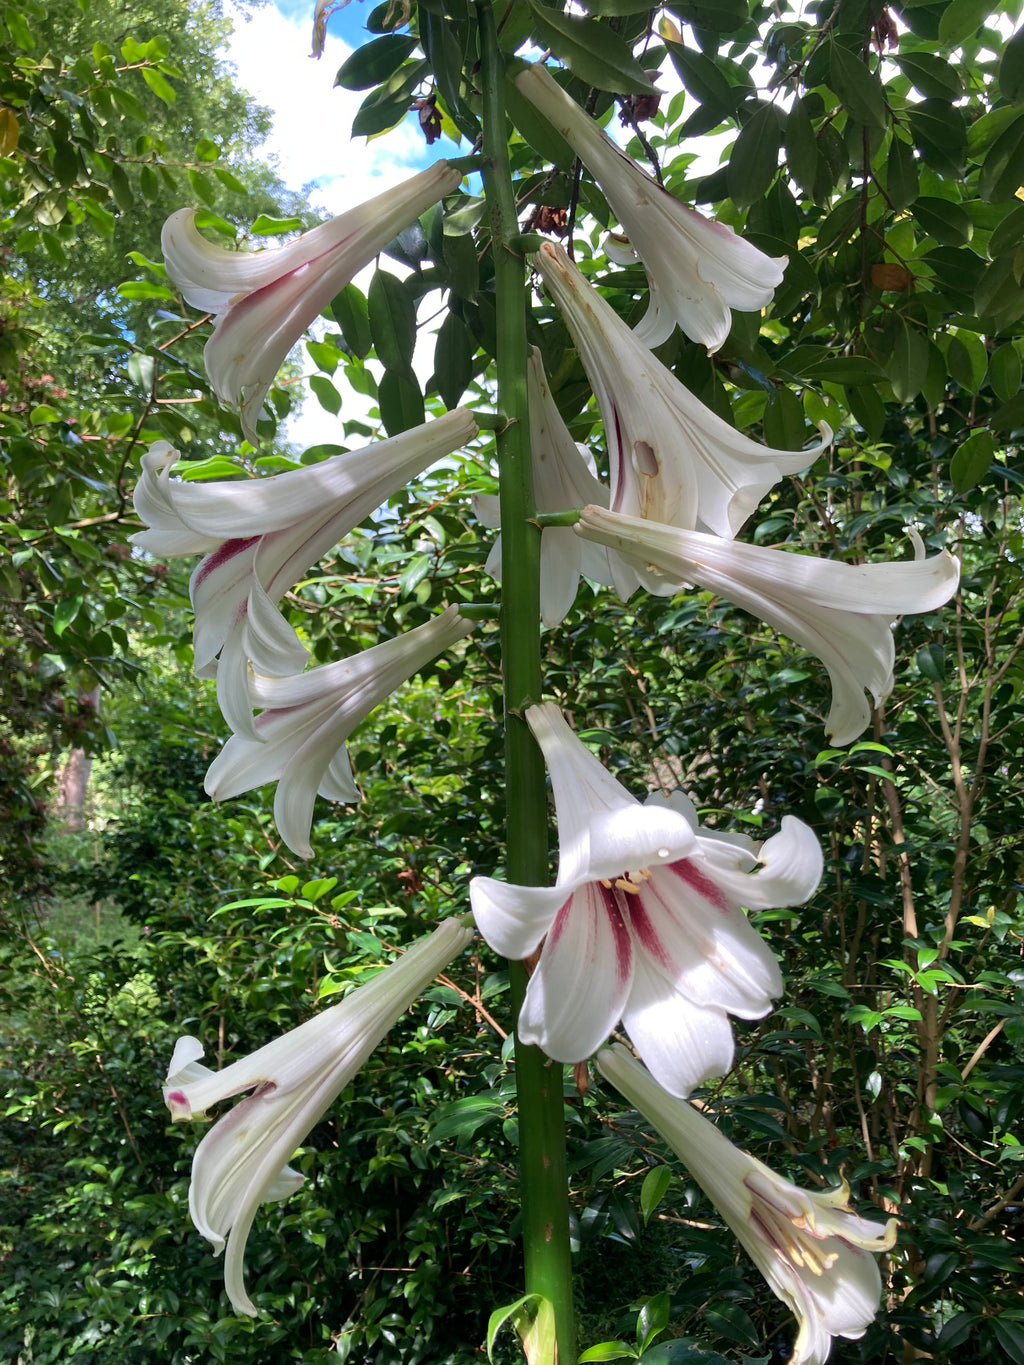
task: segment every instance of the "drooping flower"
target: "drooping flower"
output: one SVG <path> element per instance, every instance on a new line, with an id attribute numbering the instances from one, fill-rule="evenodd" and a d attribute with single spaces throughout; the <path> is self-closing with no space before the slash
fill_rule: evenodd
<path id="1" fill-rule="evenodd" d="M 545 242 L 533 260 L 565 318 L 593 388 L 604 424 L 611 475 L 611 510 L 687 529 L 703 529 L 730 539 L 782 476 L 810 466 L 831 441 L 832 431 L 821 423 L 821 441 L 801 452 L 773 449 L 750 440 L 698 400 L 644 345 L 556 244 Z"/>
<path id="2" fill-rule="evenodd" d="M 892 1248 L 896 1240 L 896 1219 L 883 1224 L 860 1217 L 849 1206 L 849 1187 L 845 1182 L 836 1189 L 811 1191 L 799 1188 L 735 1146 L 688 1103 L 671 1095 L 618 1044 L 597 1053 L 597 1069 L 650 1121 L 691 1172 L 758 1267 L 774 1293 L 797 1315 L 799 1331 L 789 1365 L 825 1365 L 835 1335 L 854 1340 L 863 1336 L 878 1310 L 882 1284 L 876 1256 Z"/>
<path id="3" fill-rule="evenodd" d="M 262 676 L 288 676 L 304 669 L 309 654 L 275 604 L 326 553 L 387 498 L 433 463 L 473 439 L 478 427 L 467 409 L 458 408 L 440 418 L 373 445 L 334 456 L 318 464 L 263 479 L 187 483 L 170 477 L 178 452 L 165 441 L 155 443 L 142 457 L 143 472 L 134 494 L 135 509 L 149 529 L 131 536 L 132 542 L 155 555 L 204 554 L 190 579 L 190 593 L 194 611 L 194 659 L 198 677 L 217 677 L 218 700 L 227 722 L 235 732 L 255 736 L 248 686 L 249 662 Z"/>
<path id="4" fill-rule="evenodd" d="M 783 277 L 787 258 L 771 258 L 740 237 L 729 226 L 709 220 L 665 191 L 613 142 L 601 128 L 561 88 L 542 64 L 535 64 L 515 79 L 520 90 L 567 140 L 598 181 L 629 242 L 626 251 L 605 248 L 613 260 L 633 259 L 634 249 L 646 269 L 651 291 L 649 311 L 635 333 L 646 345 L 655 346 L 668 338 L 676 322 L 689 337 L 715 352 L 722 346 L 731 328 L 731 308 L 752 312 L 767 307 Z"/>
<path id="5" fill-rule="evenodd" d="M 554 887 L 519 886 L 489 878 L 474 878 L 470 888 L 473 913 L 484 939 L 505 958 L 524 959 L 541 948 L 539 960 L 530 978 L 518 1025 L 520 1036 L 560 1062 L 578 1062 L 596 1051 L 621 1018 L 635 1045 L 660 1081 L 675 1094 L 684 1095 L 708 1076 L 722 1074 L 732 1065 L 733 1043 L 729 1014 L 749 1019 L 765 1015 L 783 986 L 776 960 L 740 908 L 791 907 L 809 898 L 823 871 L 820 848 L 812 831 L 796 817 L 784 816 L 781 832 L 759 847 L 746 838 L 702 829 L 689 802 L 641 804 L 616 781 L 573 733 L 553 702 L 528 708 L 525 716 L 544 754 L 551 778 L 559 830 L 559 869 Z"/>
<path id="6" fill-rule="evenodd" d="M 460 183 L 460 172 L 441 161 L 400 185 L 306 233 L 283 247 L 256 252 L 233 252 L 210 243 L 196 230 L 194 209 L 179 209 L 168 218 L 162 231 L 162 248 L 168 275 L 192 306 L 216 314 L 215 327 L 204 353 L 207 372 L 216 393 L 224 404 L 239 405 L 243 431 L 252 442 L 257 442 L 256 424 L 268 391 L 289 351 L 304 331 L 360 269 L 371 261 L 399 232 Z"/>
<path id="7" fill-rule="evenodd" d="M 247 1090 L 254 1092 L 219 1118 L 200 1143 L 193 1160 L 188 1204 L 193 1223 L 219 1254 L 226 1246 L 225 1287 L 235 1311 L 254 1316 L 258 1313 L 244 1286 L 243 1262 L 246 1242 L 259 1203 L 289 1196 L 302 1184 L 303 1176 L 285 1164 L 398 1019 L 432 981 L 472 939 L 473 931 L 452 917 L 369 981 L 351 992 L 340 1002 L 218 1073 L 198 1063 L 205 1049 L 194 1036 L 178 1039 L 164 1087 L 164 1098 L 174 1121 L 205 1119 L 208 1108 Z"/>
<path id="8" fill-rule="evenodd" d="M 610 547 L 633 563 L 645 587 L 658 595 L 671 595 L 690 582 L 725 598 L 805 647 L 826 665 L 834 695 L 824 729 L 833 744 L 844 745 L 856 738 L 871 721 L 866 691 L 877 706 L 892 692 L 895 649 L 891 624 L 898 615 L 936 610 L 955 593 L 959 579 L 959 563 L 946 551 L 926 559 L 921 539 L 914 533 L 916 557 L 913 561 L 849 564 L 732 541 L 612 513 L 599 506 L 586 507 L 575 529 L 580 536 Z"/>
<path id="9" fill-rule="evenodd" d="M 550 391 L 539 350 L 533 347 L 527 364 L 531 460 L 536 508 L 540 513 L 555 513 L 580 507 L 591 502 L 607 507 L 610 492 L 598 479 L 586 447 L 574 442 Z M 619 564 L 613 574 L 609 551 L 574 536 L 571 527 L 548 526 L 541 532 L 541 616 L 546 627 L 558 626 L 574 603 L 581 575 L 605 585 L 624 580 L 637 586 L 636 577 L 624 562 Z M 475 514 L 484 525 L 492 529 L 500 527 L 499 497 L 478 494 L 474 499 Z M 501 538 L 499 534 L 485 564 L 485 571 L 497 580 L 501 580 Z"/>
<path id="10" fill-rule="evenodd" d="M 452 606 L 423 625 L 355 655 L 288 677 L 266 678 L 255 674 L 250 681 L 251 704 L 264 708 L 254 721 L 255 736 L 233 733 L 206 773 L 205 790 L 215 800 L 225 800 L 275 780 L 277 785 L 274 808 L 275 823 L 285 844 L 301 858 L 312 857 L 309 837 L 316 794 L 337 802 L 354 802 L 360 799 L 344 745 L 349 735 L 366 716 L 423 665 L 469 633 L 475 626 Z"/>

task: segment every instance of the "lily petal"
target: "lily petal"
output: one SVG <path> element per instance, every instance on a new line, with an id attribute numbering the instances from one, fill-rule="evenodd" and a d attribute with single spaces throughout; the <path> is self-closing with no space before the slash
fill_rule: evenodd
<path id="1" fill-rule="evenodd" d="M 243 1261 L 246 1240 L 260 1202 L 287 1197 L 304 1179 L 285 1164 L 397 1020 L 430 983 L 472 939 L 472 931 L 450 918 L 363 986 L 352 991 L 342 1001 L 218 1073 L 196 1062 L 204 1051 L 196 1038 L 180 1038 L 172 1058 L 163 1096 L 175 1121 L 205 1117 L 205 1110 L 248 1089 L 254 1092 L 221 1116 L 200 1143 L 193 1159 L 189 1203 L 193 1223 L 218 1254 L 226 1245 L 225 1288 L 236 1311 L 256 1317 L 257 1311 L 244 1284 Z"/>
<path id="2" fill-rule="evenodd" d="M 471 632 L 475 623 L 460 616 L 454 605 L 423 625 L 354 656 L 286 678 L 253 677 L 249 694 L 255 705 L 266 707 L 255 720 L 255 738 L 235 732 L 206 772 L 205 788 L 213 800 L 224 800 L 274 780 L 280 782 L 275 801 L 275 819 L 284 842 L 300 857 L 312 857 L 309 835 L 314 801 L 318 792 L 348 800 L 359 799 L 346 763 L 339 768 L 337 757 L 349 734 L 373 709 L 428 661 Z"/>
<path id="3" fill-rule="evenodd" d="M 535 64 L 516 78 L 516 85 L 570 144 L 594 175 L 649 276 L 652 297 L 650 310 L 636 334 L 652 347 L 667 338 L 676 322 L 691 339 L 703 343 L 711 354 L 723 345 L 731 326 L 730 306 L 749 312 L 767 307 L 783 277 L 788 258 L 770 258 L 723 224 L 707 219 L 660 187 L 566 94 L 542 64 Z M 626 251 L 620 243 L 613 258 L 622 261 Z"/>
<path id="4" fill-rule="evenodd" d="M 737 542 L 657 524 L 594 507 L 584 509 L 575 533 L 610 547 L 639 566 L 646 586 L 662 594 L 673 593 L 683 582 L 693 582 L 724 597 L 814 653 L 827 667 L 834 694 L 825 730 L 832 743 L 843 746 L 857 737 L 871 720 L 865 690 L 878 705 L 892 690 L 895 653 L 890 624 L 900 613 L 934 611 L 955 593 L 959 580 L 959 564 L 947 551 L 923 560 L 852 565 Z"/>
<path id="5" fill-rule="evenodd" d="M 849 1209 L 847 1185 L 833 1191 L 810 1191 L 799 1188 L 735 1146 L 716 1127 L 685 1102 L 670 1094 L 623 1047 L 615 1045 L 597 1054 L 597 1069 L 653 1124 L 718 1209 L 778 1297 L 796 1313 L 800 1329 L 789 1365 L 824 1365 L 835 1335 L 855 1340 L 863 1335 L 879 1307 L 881 1280 L 875 1256 L 892 1248 L 896 1239 L 896 1219 L 883 1224 L 864 1219 Z"/>
<path id="6" fill-rule="evenodd" d="M 458 185 L 462 175 L 442 160 L 399 186 L 311 230 L 285 246 L 254 253 L 228 251 L 205 240 L 195 227 L 195 210 L 177 210 L 163 226 L 162 243 L 167 273 L 193 307 L 216 314 L 214 331 L 204 350 L 207 372 L 220 400 L 240 407 L 243 430 L 252 443 L 257 443 L 256 425 L 268 391 L 292 346 L 341 289 L 403 229 Z"/>
<path id="7" fill-rule="evenodd" d="M 611 508 L 615 512 L 686 529 L 703 529 L 730 540 L 782 476 L 809 467 L 831 441 L 832 431 L 823 422 L 819 442 L 800 452 L 765 447 L 745 436 L 692 395 L 637 337 L 558 246 L 546 241 L 533 259 L 575 339 L 604 421 L 611 473 Z"/>

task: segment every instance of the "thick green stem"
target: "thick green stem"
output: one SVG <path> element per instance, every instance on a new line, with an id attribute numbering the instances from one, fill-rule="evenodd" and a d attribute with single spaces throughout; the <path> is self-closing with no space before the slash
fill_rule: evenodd
<path id="1" fill-rule="evenodd" d="M 506 726 L 507 876 L 514 883 L 540 885 L 547 880 L 546 794 L 542 758 L 523 717 L 526 707 L 541 699 L 540 615 L 539 610 L 540 528 L 530 520 L 535 514 L 531 473 L 526 372 L 526 283 L 523 256 L 512 246 L 519 234 L 511 177 L 503 93 L 503 67 L 491 3 L 478 3 L 484 136 L 484 185 L 491 230 L 498 326 L 496 356 L 498 406 L 509 420 L 495 438 L 499 468 L 502 547 L 502 592 L 501 629 Z M 522 1045 L 517 1033 L 515 1046 L 526 1291 L 546 1298 L 554 1307 L 557 1355 L 533 1356 L 530 1365 L 575 1365 L 576 1354 L 561 1065 L 551 1063 L 538 1048 Z M 522 962 L 510 964 L 514 1010 L 518 1017 L 528 978 Z"/>

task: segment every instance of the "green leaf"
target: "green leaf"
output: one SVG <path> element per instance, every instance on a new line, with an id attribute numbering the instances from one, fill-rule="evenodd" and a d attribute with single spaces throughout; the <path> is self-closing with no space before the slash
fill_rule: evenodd
<path id="1" fill-rule="evenodd" d="M 438 391 L 448 410 L 456 407 L 473 377 L 473 358 L 477 348 L 476 343 L 464 321 L 453 311 L 449 311 L 438 331 L 434 359 L 434 376 Z"/>
<path id="2" fill-rule="evenodd" d="M 341 330 L 348 353 L 363 359 L 368 355 L 372 342 L 369 325 L 367 303 L 358 286 L 350 283 L 333 300 L 328 310 Z"/>
<path id="3" fill-rule="evenodd" d="M 370 331 L 376 353 L 386 369 L 403 370 L 411 365 L 416 339 L 416 316 L 414 303 L 403 282 L 391 273 L 378 269 L 372 278 L 367 296 Z"/>
<path id="4" fill-rule="evenodd" d="M 645 1224 L 649 1222 L 668 1189 L 672 1178 L 671 1169 L 665 1165 L 658 1165 L 647 1172 L 642 1183 L 640 1195 L 640 1208 Z"/>
<path id="5" fill-rule="evenodd" d="M 988 367 L 988 355 L 986 347 L 981 337 L 962 329 L 950 337 L 946 354 L 947 365 L 951 376 L 964 390 L 975 395 L 984 383 Z"/>
<path id="6" fill-rule="evenodd" d="M 1015 1365 L 1024 1365 L 1024 1326 L 1012 1321 L 1006 1316 L 1002 1314 L 991 1319 L 991 1329 L 1000 1347 Z"/>
<path id="7" fill-rule="evenodd" d="M 813 124 L 804 98 L 796 98 L 793 103 L 786 119 L 784 134 L 785 155 L 789 173 L 808 197 L 813 197 L 815 184 L 819 170 L 819 152 Z"/>
<path id="8" fill-rule="evenodd" d="M 54 177 L 58 184 L 66 188 L 74 184 L 78 178 L 80 167 L 79 157 L 76 149 L 71 143 L 61 141 L 54 146 L 52 161 Z"/>
<path id="9" fill-rule="evenodd" d="M 511 77 L 507 75 L 504 82 L 504 96 L 509 116 L 526 141 L 546 160 L 563 171 L 571 171 L 576 161 L 575 153 L 571 147 L 520 91 Z"/>
<path id="10" fill-rule="evenodd" d="M 713 33 L 732 32 L 744 25 L 749 20 L 749 8 L 746 0 L 684 0 L 666 7 L 684 23 L 690 24 L 696 29 L 708 30 Z"/>
<path id="11" fill-rule="evenodd" d="M 205 162 L 214 162 L 218 160 L 220 156 L 220 149 L 217 143 L 210 139 L 206 138 L 200 138 L 196 145 L 196 156 L 198 160 Z"/>
<path id="12" fill-rule="evenodd" d="M 513 1304 L 494 1310 L 489 1317 L 487 1332 L 487 1347 L 488 1359 L 493 1361 L 493 1347 L 498 1331 L 510 1318 L 525 1347 L 528 1338 L 532 1337 L 536 1340 L 534 1329 L 539 1328 L 543 1338 L 552 1337 L 547 1344 L 546 1354 L 537 1353 L 532 1355 L 527 1351 L 527 1359 L 536 1361 L 555 1360 L 554 1337 L 554 1312 L 552 1304 L 539 1293 L 525 1295 Z"/>
<path id="13" fill-rule="evenodd" d="M 84 597 L 80 594 L 69 598 L 62 598 L 56 605 L 53 617 L 53 628 L 56 635 L 61 636 L 73 622 L 83 603 Z"/>
<path id="14" fill-rule="evenodd" d="M 913 149 L 894 134 L 890 145 L 886 168 L 886 191 L 894 209 L 898 211 L 906 208 L 916 200 L 919 192 L 919 177 Z"/>
<path id="15" fill-rule="evenodd" d="M 212 184 L 205 175 L 191 167 L 187 173 L 189 183 L 196 197 L 208 208 L 212 208 L 216 198 L 216 190 Z"/>
<path id="16" fill-rule="evenodd" d="M 647 1350 L 657 1336 L 668 1327 L 671 1316 L 670 1295 L 666 1292 L 661 1292 L 647 1300 L 640 1311 L 637 1323 L 637 1342 L 641 1354 Z"/>
<path id="17" fill-rule="evenodd" d="M 147 392 L 153 389 L 155 373 L 155 361 L 153 356 L 139 352 L 134 352 L 128 359 L 126 368 L 129 377 L 133 384 Z"/>
<path id="18" fill-rule="evenodd" d="M 760 1345 L 760 1337 L 750 1316 L 734 1302 L 720 1302 L 713 1308 L 705 1308 L 704 1319 L 708 1326 L 721 1335 L 744 1346 L 756 1348 Z"/>
<path id="19" fill-rule="evenodd" d="M 979 178 L 979 193 L 983 199 L 990 202 L 1013 198 L 1016 191 L 1024 182 L 1024 114 L 1022 114 L 999 135 L 986 156 Z"/>
<path id="20" fill-rule="evenodd" d="M 980 429 L 971 434 L 958 448 L 952 458 L 950 465 L 950 476 L 956 491 L 963 493 L 976 486 L 986 474 L 993 461 L 995 453 L 995 440 L 990 430 Z M 920 655 L 917 662 L 921 668 Z"/>
<path id="21" fill-rule="evenodd" d="M 666 44 L 671 61 L 684 87 L 701 105 L 707 113 L 707 130 L 715 126 L 733 114 L 746 93 L 741 87 L 733 86 L 712 59 L 702 53 L 692 51 L 682 44 L 669 41 Z"/>
<path id="22" fill-rule="evenodd" d="M 58 410 L 48 404 L 38 404 L 30 410 L 29 421 L 31 426 L 38 426 L 62 420 Z"/>
<path id="23" fill-rule="evenodd" d="M 143 67 L 141 73 L 144 81 L 159 99 L 168 104 L 173 104 L 176 99 L 176 92 L 161 71 L 151 67 Z"/>
<path id="24" fill-rule="evenodd" d="M 390 437 L 422 424 L 425 419 L 425 405 L 418 381 L 411 370 L 395 370 L 387 369 L 381 379 L 378 388 L 378 398 L 383 424 Z"/>
<path id="25" fill-rule="evenodd" d="M 922 647 L 917 653 L 916 662 L 920 673 L 928 680 L 939 683 L 943 681 L 945 673 L 945 652 L 942 646 L 936 642 L 932 642 Z M 892 779 L 892 773 L 884 773 L 887 778 Z"/>
<path id="26" fill-rule="evenodd" d="M 763 197 L 777 172 L 779 151 L 782 139 L 778 112 L 773 105 L 761 103 L 753 115 L 742 128 L 732 149 L 727 169 L 727 182 L 729 195 L 740 209 L 747 208 Z"/>
<path id="27" fill-rule="evenodd" d="M 845 394 L 847 402 L 855 419 L 873 442 L 880 439 L 884 431 L 886 414 L 885 404 L 876 388 L 866 385 L 845 387 Z"/>
<path id="28" fill-rule="evenodd" d="M 370 41 L 354 51 L 337 72 L 334 84 L 348 90 L 357 91 L 377 86 L 392 76 L 417 46 L 417 38 L 407 34 L 389 34 Z"/>
<path id="29" fill-rule="evenodd" d="M 1006 343 L 994 351 L 989 360 L 988 375 L 990 385 L 995 395 L 1002 403 L 1006 403 L 1020 391 L 1022 376 L 1022 364 L 1020 355 L 1012 343 Z"/>
<path id="30" fill-rule="evenodd" d="M 960 75 L 950 63 L 940 56 L 924 52 L 894 55 L 893 59 L 922 96 L 942 98 L 950 100 L 958 99 L 963 94 L 963 85 Z"/>
<path id="31" fill-rule="evenodd" d="M 442 254 L 451 290 L 456 297 L 469 301 L 473 300 L 479 291 L 480 276 L 476 245 L 473 236 L 468 233 L 451 234 L 445 233 L 442 238 Z"/>
<path id="32" fill-rule="evenodd" d="M 342 404 L 342 397 L 328 377 L 324 375 L 319 374 L 310 376 L 308 382 L 321 407 L 333 415 L 337 415 L 340 411 Z"/>
<path id="33" fill-rule="evenodd" d="M 888 108 L 883 89 L 877 75 L 871 72 L 863 61 L 838 42 L 833 42 L 831 49 L 829 71 L 829 85 L 840 98 L 847 112 L 855 121 L 868 127 L 886 128 L 888 119 Z"/>
<path id="34" fill-rule="evenodd" d="M 630 46 L 610 28 L 594 20 L 565 13 L 534 0 L 528 0 L 535 36 L 540 46 L 547 47 L 579 78 L 589 85 L 618 94 L 650 94 L 652 84 L 643 69 L 633 56 Z"/>
<path id="35" fill-rule="evenodd" d="M 929 98 L 916 105 L 909 105 L 907 113 L 915 143 L 926 163 L 942 175 L 959 179 L 965 166 L 967 147 L 967 134 L 963 111 L 943 100 Z"/>
<path id="36" fill-rule="evenodd" d="M 1005 47 L 999 65 L 997 78 L 1002 95 L 1008 101 L 1014 104 L 1024 102 L 1024 26 L 1014 34 Z"/>
<path id="37" fill-rule="evenodd" d="M 1016 251 L 1024 237 L 1024 204 L 1017 204 L 1001 221 L 992 233 L 989 243 L 988 254 L 994 260 L 1005 253 Z"/>
<path id="38" fill-rule="evenodd" d="M 894 394 L 900 402 L 908 403 L 920 393 L 926 378 L 929 358 L 928 337 L 924 331 L 900 319 L 901 325 L 897 332 L 888 371 Z"/>
<path id="39" fill-rule="evenodd" d="M 941 44 L 950 47 L 956 47 L 964 40 L 977 34 L 989 18 L 991 11 L 989 0 L 951 0 L 939 18 L 938 37 Z"/>
<path id="40" fill-rule="evenodd" d="M 302 228 L 302 220 L 298 217 L 277 218 L 261 213 L 249 229 L 252 236 L 277 235 L 292 232 Z"/>
<path id="41" fill-rule="evenodd" d="M 595 1345 L 582 1352 L 578 1357 L 578 1365 L 587 1365 L 591 1362 L 603 1362 L 624 1359 L 637 1359 L 637 1353 L 632 1347 L 620 1341 L 606 1341 Z"/>
<path id="42" fill-rule="evenodd" d="M 973 222 L 964 208 L 958 203 L 931 196 L 918 196 L 914 202 L 913 219 L 938 241 L 955 246 L 965 245 L 973 237 Z"/>

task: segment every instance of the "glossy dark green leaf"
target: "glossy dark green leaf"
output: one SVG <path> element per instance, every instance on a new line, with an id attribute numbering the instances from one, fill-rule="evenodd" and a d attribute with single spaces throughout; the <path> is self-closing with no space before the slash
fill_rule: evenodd
<path id="1" fill-rule="evenodd" d="M 832 46 L 830 57 L 828 83 L 838 96 L 850 117 L 867 127 L 885 128 L 888 120 L 888 109 L 883 89 L 877 75 L 870 70 L 863 60 L 836 41 Z"/>
<path id="2" fill-rule="evenodd" d="M 946 244 L 957 246 L 967 244 L 973 235 L 973 222 L 964 208 L 958 203 L 931 196 L 919 196 L 914 200 L 911 216 L 923 229 L 937 240 Z"/>
<path id="3" fill-rule="evenodd" d="M 367 297 L 370 332 L 377 355 L 387 370 L 403 370 L 411 365 L 416 339 L 416 316 L 414 303 L 403 281 L 386 271 L 378 269 L 371 280 Z"/>
<path id="4" fill-rule="evenodd" d="M 988 0 L 950 0 L 939 21 L 938 36 L 941 43 L 949 47 L 956 47 L 964 40 L 975 35 L 983 26 L 990 16 L 991 6 Z"/>
<path id="5" fill-rule="evenodd" d="M 749 1348 L 756 1348 L 760 1346 L 760 1336 L 750 1316 L 736 1303 L 719 1300 L 714 1307 L 705 1308 L 703 1317 L 708 1327 L 726 1338 Z"/>
<path id="6" fill-rule="evenodd" d="M 447 408 L 452 409 L 458 405 L 471 380 L 473 372 L 473 358 L 477 349 L 476 344 L 465 322 L 454 311 L 449 311 L 438 330 L 434 358 L 434 373 L 438 391 Z"/>
<path id="7" fill-rule="evenodd" d="M 947 363 L 950 375 L 958 385 L 968 393 L 977 394 L 985 380 L 988 366 L 988 357 L 986 347 L 980 336 L 962 329 L 950 338 L 946 355 Z"/>
<path id="8" fill-rule="evenodd" d="M 465 27 L 421 5 L 419 9 L 419 38 L 434 75 L 438 93 L 452 119 L 464 134 L 473 141 L 478 130 L 478 124 L 464 105 L 461 92 L 462 73 L 465 56 L 463 44 L 466 32 Z"/>
<path id="9" fill-rule="evenodd" d="M 571 172 L 576 160 L 575 153 L 567 142 L 520 92 L 513 79 L 506 78 L 504 84 L 507 113 L 526 141 L 545 159 L 562 170 Z"/>
<path id="10" fill-rule="evenodd" d="M 894 209 L 898 211 L 909 207 L 917 198 L 919 191 L 919 176 L 913 148 L 903 141 L 894 133 L 890 144 L 886 167 L 886 193 Z"/>
<path id="11" fill-rule="evenodd" d="M 990 201 L 1010 199 L 1024 182 L 1024 112 L 997 137 L 985 158 L 979 179 L 979 191 L 983 199 Z"/>
<path id="12" fill-rule="evenodd" d="M 909 106 L 907 113 L 916 146 L 927 164 L 942 175 L 956 177 L 962 174 L 966 160 L 967 146 L 966 126 L 963 111 L 942 99 L 929 98 L 916 105 Z"/>
<path id="13" fill-rule="evenodd" d="M 804 446 L 809 435 L 805 419 L 803 405 L 792 389 L 784 387 L 777 390 L 765 410 L 763 421 L 765 442 L 773 448 L 797 451 Z"/>
<path id="14" fill-rule="evenodd" d="M 672 1169 L 665 1165 L 657 1165 L 647 1172 L 641 1185 L 640 1198 L 640 1207 L 645 1223 L 648 1223 L 667 1192 L 672 1180 Z"/>
<path id="15" fill-rule="evenodd" d="M 796 98 L 786 118 L 784 134 L 785 159 L 789 173 L 808 197 L 813 197 L 815 184 L 819 170 L 819 151 L 813 123 L 808 110 L 808 101 L 803 98 Z"/>
<path id="16" fill-rule="evenodd" d="M 884 431 L 886 414 L 884 401 L 874 387 L 866 385 L 845 386 L 846 400 L 854 417 L 870 439 L 876 441 L 880 439 Z"/>
<path id="17" fill-rule="evenodd" d="M 990 430 L 980 428 L 965 439 L 959 446 L 953 456 L 950 465 L 950 476 L 956 491 L 963 493 L 974 487 L 985 475 L 994 458 L 995 452 L 995 440 Z"/>
<path id="18" fill-rule="evenodd" d="M 609 27 L 595 20 L 565 13 L 534 0 L 528 0 L 535 36 L 541 46 L 548 47 L 580 79 L 592 86 L 618 94 L 650 94 L 651 83 L 644 70 L 634 57 L 630 46 Z"/>
<path id="19" fill-rule="evenodd" d="M 419 384 L 412 370 L 387 369 L 381 379 L 378 388 L 378 398 L 382 421 L 389 436 L 393 436 L 423 423 L 425 419 L 425 405 Z"/>
<path id="20" fill-rule="evenodd" d="M 455 235 L 445 234 L 443 238 L 443 260 L 451 290 L 459 298 L 470 301 L 475 297 L 479 289 L 479 266 L 476 244 L 471 234 L 461 234 Z"/>
<path id="21" fill-rule="evenodd" d="M 348 90 L 357 91 L 377 86 L 392 76 L 416 47 L 416 38 L 407 34 L 388 34 L 371 41 L 356 49 L 337 72 L 334 84 Z"/>
<path id="22" fill-rule="evenodd" d="M 765 194 L 778 169 L 778 158 L 782 140 L 779 115 L 774 105 L 762 103 L 742 128 L 731 152 L 727 170 L 727 182 L 730 196 L 740 209 L 747 208 Z"/>
<path id="23" fill-rule="evenodd" d="M 742 88 L 733 86 L 712 59 L 700 52 L 696 52 L 679 43 L 667 42 L 667 47 L 671 61 L 684 87 L 700 104 L 707 117 L 707 128 L 714 127 L 733 114 L 744 95 Z"/>
<path id="24" fill-rule="evenodd" d="M 424 60 L 409 59 L 396 73 L 364 99 L 352 122 L 352 136 L 372 136 L 386 131 L 400 122 L 410 109 L 415 88 L 429 73 L 428 63 Z"/>
<path id="25" fill-rule="evenodd" d="M 372 341 L 369 324 L 367 303 L 362 293 L 356 285 L 350 283 L 333 300 L 328 311 L 340 328 L 348 353 L 364 360 L 371 347 Z"/>
<path id="26" fill-rule="evenodd" d="M 925 52 L 895 54 L 893 59 L 918 92 L 925 97 L 935 97 L 954 100 L 963 94 L 963 83 L 957 70 L 943 57 Z"/>
<path id="27" fill-rule="evenodd" d="M 991 1329 L 1000 1347 L 1015 1365 L 1024 1365 L 1024 1323 L 1013 1321 L 1003 1316 L 999 1316 L 991 1319 Z"/>
<path id="28" fill-rule="evenodd" d="M 988 377 L 991 388 L 1001 402 L 1006 403 L 1020 391 L 1022 376 L 1022 364 L 1020 355 L 1013 343 L 1005 343 L 994 351 L 989 360 Z"/>
<path id="29" fill-rule="evenodd" d="M 998 81 L 1003 97 L 1012 103 L 1021 103 L 1024 99 L 1024 27 L 1014 34 L 1005 47 L 998 67 Z"/>
<path id="30" fill-rule="evenodd" d="M 989 256 L 994 259 L 1006 252 L 1015 252 L 1024 239 L 1024 204 L 1018 204 L 1001 221 L 992 233 L 989 243 Z"/>
<path id="31" fill-rule="evenodd" d="M 80 169 L 79 157 L 76 149 L 71 143 L 62 141 L 55 144 L 52 162 L 54 176 L 58 184 L 64 187 L 68 187 L 74 184 L 78 177 Z"/>
<path id="32" fill-rule="evenodd" d="M 749 8 L 746 0 L 684 0 L 665 7 L 684 23 L 692 25 L 695 29 L 704 29 L 716 34 L 733 32 L 748 22 Z"/>
<path id="33" fill-rule="evenodd" d="M 928 338 L 925 332 L 911 323 L 901 319 L 901 325 L 897 332 L 892 355 L 888 368 L 889 377 L 896 397 L 900 402 L 909 402 L 920 393 L 925 381 L 928 365 Z"/>

